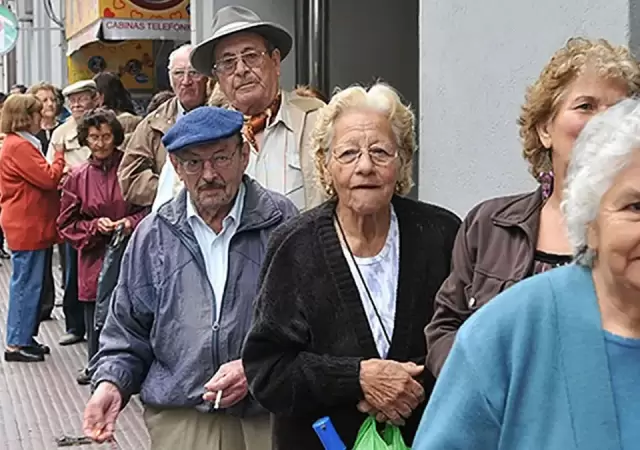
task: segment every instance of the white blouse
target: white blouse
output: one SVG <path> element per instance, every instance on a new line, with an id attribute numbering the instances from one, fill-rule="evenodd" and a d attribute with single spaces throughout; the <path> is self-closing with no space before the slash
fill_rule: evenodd
<path id="1" fill-rule="evenodd" d="M 359 291 L 361 299 L 377 349 L 381 358 L 386 358 L 389 350 L 390 345 L 385 334 L 385 330 L 389 339 L 392 339 L 396 312 L 396 299 L 399 270 L 400 243 L 398 221 L 394 210 L 391 205 L 391 218 L 390 227 L 384 247 L 376 256 L 363 258 L 357 257 L 352 258 L 347 247 L 343 244 L 342 249 L 349 266 L 353 278 Z M 382 322 L 378 318 L 361 278 L 353 262 L 354 258 L 370 292 Z"/>

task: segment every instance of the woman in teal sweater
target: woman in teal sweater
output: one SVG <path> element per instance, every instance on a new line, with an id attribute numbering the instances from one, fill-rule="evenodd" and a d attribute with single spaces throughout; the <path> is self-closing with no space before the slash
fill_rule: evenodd
<path id="1" fill-rule="evenodd" d="M 434 390 L 413 445 L 413 450 L 529 450 L 628 450 L 640 447 L 640 100 L 625 100 L 589 122 L 581 134 L 573 151 L 564 193 L 563 211 L 576 263 L 528 279 L 503 292 L 462 326 Z"/>

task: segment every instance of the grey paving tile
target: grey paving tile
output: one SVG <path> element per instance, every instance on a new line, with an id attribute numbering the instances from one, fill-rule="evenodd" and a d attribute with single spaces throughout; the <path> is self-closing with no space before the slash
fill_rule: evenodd
<path id="1" fill-rule="evenodd" d="M 77 385 L 75 375 L 86 363 L 86 344 L 63 347 L 57 345 L 58 338 L 64 333 L 64 322 L 62 310 L 58 305 L 53 312 L 54 320 L 42 323 L 39 340 L 52 348 L 52 353 L 44 363 L 25 364 L 0 362 L 0 450 L 45 450 L 56 449 L 55 438 L 64 435 L 80 436 L 82 432 L 82 417 L 84 406 L 90 394 L 89 388 Z M 121 414 L 118 421 L 116 434 L 117 446 L 105 445 L 95 445 L 75 447 L 88 450 L 97 449 L 145 450 L 149 448 L 149 439 L 142 417 L 142 408 L 138 400 L 134 399 Z M 5 337 L 10 273 L 10 262 L 4 261 L 0 271 L 0 332 L 3 342 Z M 56 303 L 61 305 L 60 277 L 56 272 L 57 293 Z M 54 268 L 59 267 L 54 261 Z"/>

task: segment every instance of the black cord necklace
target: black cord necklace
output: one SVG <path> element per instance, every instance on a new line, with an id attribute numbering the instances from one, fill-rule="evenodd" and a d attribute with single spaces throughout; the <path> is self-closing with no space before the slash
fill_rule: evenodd
<path id="1" fill-rule="evenodd" d="M 369 300 L 373 308 L 377 318 L 380 323 L 385 338 L 390 347 L 391 345 L 391 340 L 377 307 L 373 300 L 372 295 L 360 269 L 350 246 L 347 240 L 346 235 L 339 219 L 336 212 L 334 210 L 334 218 L 337 224 L 344 243 L 349 253 L 349 254 L 367 294 Z"/>

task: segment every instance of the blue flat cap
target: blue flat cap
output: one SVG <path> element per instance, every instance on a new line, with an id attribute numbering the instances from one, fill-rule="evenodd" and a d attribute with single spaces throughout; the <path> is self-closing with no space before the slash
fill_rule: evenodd
<path id="1" fill-rule="evenodd" d="M 240 132 L 243 126 L 243 115 L 237 111 L 215 107 L 204 106 L 197 108 L 182 116 L 167 132 L 162 138 L 162 142 L 169 154 L 186 148 L 213 142 L 230 137 Z"/>

